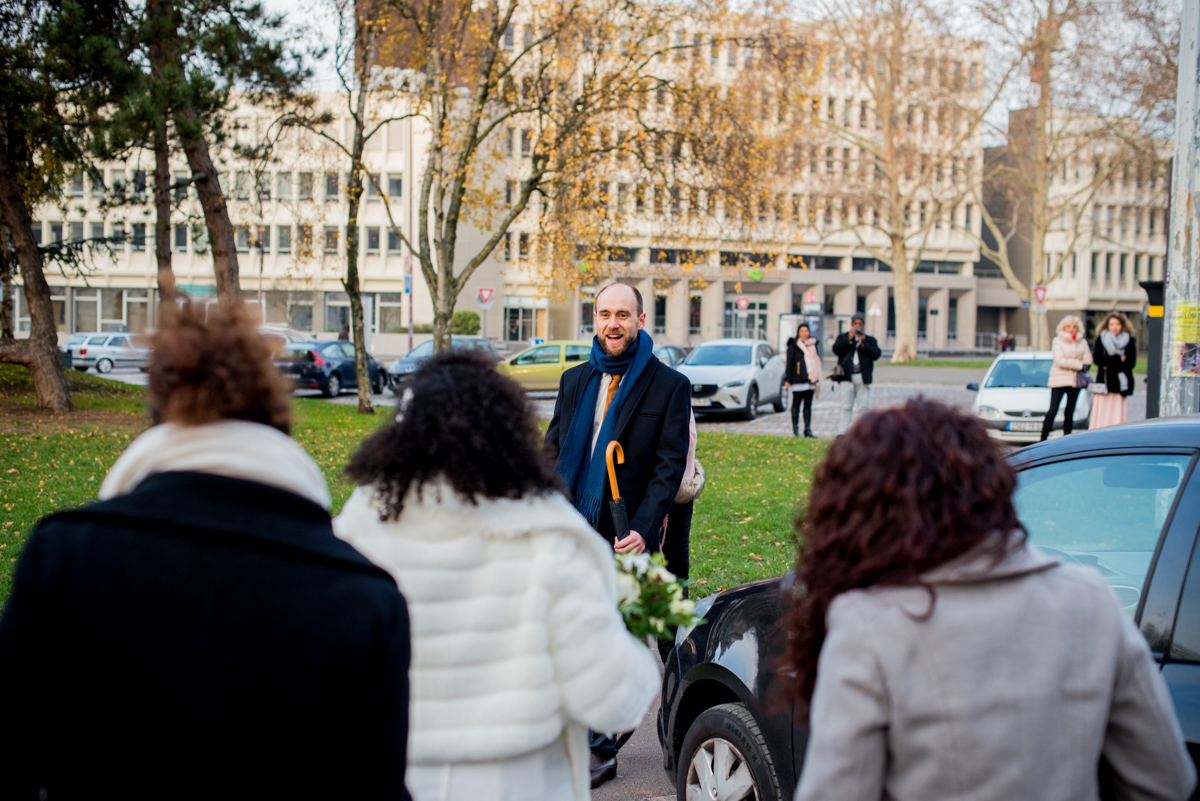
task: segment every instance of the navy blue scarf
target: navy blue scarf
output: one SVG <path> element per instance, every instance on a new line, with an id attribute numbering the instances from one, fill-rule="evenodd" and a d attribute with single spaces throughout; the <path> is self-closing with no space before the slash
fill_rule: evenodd
<path id="1" fill-rule="evenodd" d="M 604 493 L 606 474 L 605 451 L 614 434 L 623 403 L 643 371 L 653 358 L 653 340 L 644 330 L 639 330 L 637 338 L 621 356 L 611 357 L 605 353 L 598 339 L 594 337 L 589 362 L 593 369 L 582 394 L 577 401 L 574 415 L 556 470 L 570 490 L 573 505 L 594 526 L 598 525 Z M 623 375 L 622 381 L 604 417 L 594 451 L 589 458 L 593 426 L 601 379 L 603 373 Z"/>

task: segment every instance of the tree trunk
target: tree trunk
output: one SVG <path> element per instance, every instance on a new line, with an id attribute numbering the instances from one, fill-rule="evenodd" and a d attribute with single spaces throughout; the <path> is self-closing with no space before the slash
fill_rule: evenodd
<path id="1" fill-rule="evenodd" d="M 208 144 L 201 133 L 183 142 L 183 149 L 194 177 L 198 196 L 204 215 L 209 238 L 209 245 L 212 256 L 218 297 L 223 305 L 231 306 L 242 302 L 236 246 L 233 228 L 216 170 L 211 157 Z M 188 109 L 180 113 L 186 121 L 186 128 L 199 129 L 195 113 Z"/>
<path id="2" fill-rule="evenodd" d="M 157 280 L 160 304 L 173 302 L 176 292 L 172 263 L 171 234 L 171 204 L 170 189 L 172 181 L 169 166 L 169 149 L 165 118 L 158 118 L 155 123 L 154 140 L 155 162 L 155 250 L 157 265 Z"/>
<path id="3" fill-rule="evenodd" d="M 363 194 L 363 174 L 361 157 L 364 149 L 364 135 L 366 103 L 365 76 L 360 76 L 351 150 L 352 167 L 347 191 L 348 207 L 348 220 L 346 238 L 346 252 L 347 270 L 343 284 L 350 300 L 352 338 L 355 351 L 355 368 L 358 403 L 358 413 L 363 414 L 374 414 L 367 357 L 365 326 L 358 268 L 359 240 L 358 218 Z"/>
<path id="4" fill-rule="evenodd" d="M 12 266 L 8 245 L 9 237 L 5 235 L 7 228 L 0 225 L 0 339 L 10 340 L 14 338 L 14 317 L 12 283 Z"/>
<path id="5" fill-rule="evenodd" d="M 451 346 L 451 324 L 457 297 L 451 288 L 443 290 L 439 286 L 439 292 L 434 304 L 434 323 L 433 340 L 435 344 L 435 351 L 448 350 Z"/>
<path id="6" fill-rule="evenodd" d="M 59 353 L 50 292 L 43 273 L 42 260 L 33 236 L 31 214 L 20 190 L 15 171 L 4 149 L 0 147 L 0 209 L 13 239 L 31 320 L 31 333 L 27 340 L 10 340 L 0 344 L 0 361 L 21 364 L 28 368 L 34 383 L 37 406 L 61 413 L 71 412 L 73 407 Z"/>
<path id="7" fill-rule="evenodd" d="M 917 359 L 917 329 L 913 305 L 913 275 L 909 268 L 908 259 L 904 251 L 903 241 L 893 242 L 892 253 L 892 267 L 894 282 L 894 302 L 896 330 L 893 363 L 900 362 L 913 361 Z"/>

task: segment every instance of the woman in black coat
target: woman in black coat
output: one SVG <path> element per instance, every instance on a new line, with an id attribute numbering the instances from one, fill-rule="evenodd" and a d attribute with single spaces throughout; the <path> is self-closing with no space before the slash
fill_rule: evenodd
<path id="1" fill-rule="evenodd" d="M 811 429 L 812 404 L 820 383 L 822 368 L 820 357 L 816 350 L 816 339 L 812 336 L 808 325 L 803 323 L 798 326 L 796 337 L 787 339 L 784 383 L 785 389 L 792 391 L 791 406 L 791 419 L 794 436 L 799 437 L 799 415 L 803 412 L 805 438 L 816 438 Z"/>
<path id="2" fill-rule="evenodd" d="M 290 391 L 273 365 L 270 347 L 241 309 L 185 307 L 175 315 L 164 305 L 164 325 L 153 338 L 148 394 L 155 425 L 131 443 L 106 476 L 96 503 L 41 520 L 19 559 L 11 595 L 0 619 L 0 686 L 11 688 L 0 719 L 0 798 L 247 799 L 409 799 L 405 788 L 410 644 L 406 605 L 393 579 L 333 534 L 325 476 L 290 436 Z"/>
<path id="3" fill-rule="evenodd" d="M 1112 312 L 1106 318 L 1093 347 L 1093 361 L 1098 367 L 1096 382 L 1106 387 L 1107 393 L 1094 395 L 1089 428 L 1093 429 L 1123 424 L 1127 417 L 1127 399 L 1134 391 L 1133 369 L 1137 360 L 1136 339 L 1131 335 L 1129 320 L 1120 312 Z"/>

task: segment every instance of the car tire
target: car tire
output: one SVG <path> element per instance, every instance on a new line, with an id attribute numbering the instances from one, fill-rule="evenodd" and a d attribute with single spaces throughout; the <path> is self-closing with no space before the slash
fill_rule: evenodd
<path id="1" fill-rule="evenodd" d="M 756 419 L 758 413 L 759 395 L 757 385 L 751 385 L 747 400 L 747 405 L 743 414 L 744 420 L 752 421 Z"/>
<path id="2" fill-rule="evenodd" d="M 95 366 L 98 373 L 106 374 L 112 371 L 114 364 L 109 358 L 103 358 L 98 360 Z"/>
<path id="3" fill-rule="evenodd" d="M 76 366 L 73 368 L 77 371 L 81 372 L 85 372 L 89 369 L 85 366 Z"/>
<path id="4" fill-rule="evenodd" d="M 387 385 L 383 372 L 379 371 L 376 375 L 371 384 L 373 394 L 382 395 Z"/>
<path id="5" fill-rule="evenodd" d="M 329 377 L 326 387 L 323 394 L 327 397 L 334 398 L 340 395 L 341 391 L 341 380 L 337 373 L 332 373 Z"/>
<path id="6" fill-rule="evenodd" d="M 788 396 L 790 394 L 782 381 L 780 382 L 779 394 L 775 401 L 773 401 L 773 410 L 777 413 L 781 413 L 787 411 L 789 399 Z"/>
<path id="7" fill-rule="evenodd" d="M 781 801 L 782 795 L 775 767 L 761 731 L 749 710 L 742 703 L 725 703 L 706 710 L 692 723 L 683 741 L 676 780 L 677 799 L 700 798 L 722 801 L 741 799 L 748 801 Z M 727 766 L 721 772 L 727 775 L 714 774 L 713 768 L 718 765 Z M 748 782 L 752 788 L 746 792 Z"/>

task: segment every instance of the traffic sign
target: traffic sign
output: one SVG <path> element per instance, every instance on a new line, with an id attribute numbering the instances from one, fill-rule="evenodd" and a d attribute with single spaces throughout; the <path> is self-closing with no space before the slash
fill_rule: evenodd
<path id="1" fill-rule="evenodd" d="M 1031 308 L 1031 302 L 1027 299 L 1023 299 L 1021 302 L 1021 308 L 1027 310 Z"/>
<path id="2" fill-rule="evenodd" d="M 1047 287 L 1043 286 L 1036 286 L 1033 291 L 1036 300 L 1039 305 L 1044 304 L 1047 293 Z"/>
<path id="3" fill-rule="evenodd" d="M 804 298 L 804 302 L 808 304 L 817 303 L 817 295 L 815 291 L 811 290 L 806 292 Z"/>
<path id="4" fill-rule="evenodd" d="M 479 288 L 477 294 L 477 300 L 481 308 L 485 309 L 489 308 L 493 301 L 494 293 L 494 289 L 490 288 Z"/>
<path id="5" fill-rule="evenodd" d="M 739 311 L 743 312 L 747 311 L 750 304 L 750 298 L 745 296 L 741 296 L 736 298 L 736 305 Z"/>

